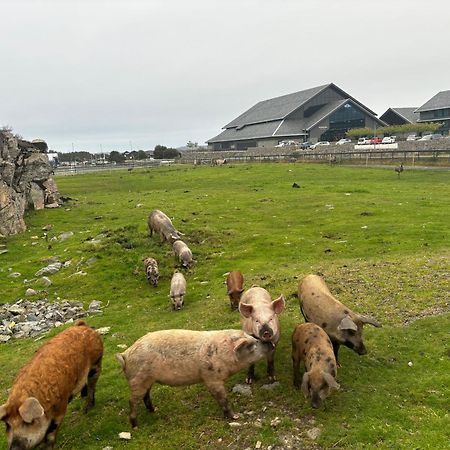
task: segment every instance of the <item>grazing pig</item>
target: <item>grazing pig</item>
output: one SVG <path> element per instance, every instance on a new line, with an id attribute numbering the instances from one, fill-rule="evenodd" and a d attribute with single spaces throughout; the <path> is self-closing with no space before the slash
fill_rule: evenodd
<path id="1" fill-rule="evenodd" d="M 186 244 L 186 243 L 180 240 L 176 240 L 178 241 L 173 242 L 173 248 L 176 259 L 180 261 L 185 268 L 190 268 L 193 264 L 194 262 L 191 250 L 189 248 Z"/>
<path id="2" fill-rule="evenodd" d="M 171 281 L 170 292 L 170 296 L 173 310 L 180 310 L 184 303 L 184 297 L 186 294 L 186 280 L 183 274 L 178 272 L 175 272 L 172 277 Z"/>
<path id="3" fill-rule="evenodd" d="M 153 284 L 154 287 L 157 287 L 159 278 L 159 271 L 157 261 L 153 258 L 149 257 L 145 259 L 144 260 L 144 266 L 148 282 L 152 284 Z"/>
<path id="4" fill-rule="evenodd" d="M 159 234 L 161 242 L 167 241 L 171 243 L 171 244 L 180 238 L 181 233 L 176 230 L 168 216 L 159 210 L 153 210 L 150 214 L 148 218 L 148 224 L 150 235 L 151 237 L 154 231 Z"/>
<path id="5" fill-rule="evenodd" d="M 331 342 L 327 334 L 318 325 L 310 323 L 305 324 L 297 325 L 292 336 L 292 347 L 293 377 L 295 387 L 300 388 L 300 381 L 299 366 L 302 361 L 305 366 L 305 371 L 301 385 L 301 389 L 306 399 L 309 399 L 313 408 L 319 407 L 324 399 L 328 397 L 332 389 L 340 389 L 336 381 L 336 362 Z"/>
<path id="6" fill-rule="evenodd" d="M 247 333 L 265 342 L 270 342 L 274 345 L 272 351 L 268 354 L 267 359 L 268 363 L 267 368 L 267 372 L 270 382 L 275 381 L 274 360 L 275 349 L 280 337 L 280 328 L 278 316 L 283 310 L 285 306 L 285 300 L 283 295 L 272 301 L 270 295 L 264 288 L 254 286 L 243 293 L 239 306 L 241 317 L 242 329 Z M 251 384 L 255 378 L 254 371 L 254 364 L 249 367 L 246 383 Z"/>
<path id="7" fill-rule="evenodd" d="M 33 448 L 43 442 L 46 449 L 53 449 L 59 428 L 66 412 L 67 406 L 72 397 L 81 391 L 81 396 L 87 396 L 86 412 L 95 404 L 95 387 L 100 374 L 103 350 L 102 340 L 97 332 L 88 326 L 82 321 L 78 321 L 75 326 L 70 327 L 56 336 L 38 350 L 28 364 L 24 366 L 17 376 L 6 403 L 0 407 L 0 419 L 6 423 L 8 448 L 12 450 L 24 450 Z"/>
<path id="8" fill-rule="evenodd" d="M 333 345 L 336 361 L 338 361 L 338 352 L 340 345 L 344 345 L 361 355 L 367 354 L 367 350 L 363 342 L 362 333 L 364 324 L 370 324 L 376 327 L 382 327 L 379 323 L 372 318 L 356 314 L 334 297 L 329 290 L 325 282 L 320 276 L 314 275 L 308 275 L 299 283 L 298 294 L 300 301 L 300 308 L 306 322 L 312 322 L 323 328 L 330 338 Z"/>
<path id="9" fill-rule="evenodd" d="M 244 279 L 242 273 L 238 271 L 233 271 L 228 274 L 226 281 L 227 289 L 227 295 L 229 296 L 231 309 L 234 310 L 238 309 L 239 304 L 242 293 L 244 291 L 243 286 Z"/>
<path id="10" fill-rule="evenodd" d="M 137 404 L 142 399 L 148 411 L 153 412 L 154 408 L 150 396 L 150 391 L 154 383 L 176 386 L 204 383 L 210 392 L 221 406 L 226 417 L 231 418 L 236 418 L 231 406 L 228 401 L 224 384 L 225 380 L 232 375 L 265 357 L 273 345 L 259 341 L 240 330 L 204 331 L 196 331 L 176 329 L 159 331 L 149 333 L 139 339 L 129 348 L 124 352 L 116 355 L 121 365 L 129 384 L 130 390 L 130 413 L 129 418 L 132 426 L 137 427 Z"/>

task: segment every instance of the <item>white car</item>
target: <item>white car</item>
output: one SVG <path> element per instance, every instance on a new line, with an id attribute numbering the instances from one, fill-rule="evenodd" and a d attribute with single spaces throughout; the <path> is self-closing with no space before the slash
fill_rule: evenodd
<path id="1" fill-rule="evenodd" d="M 336 142 L 336 145 L 342 145 L 347 143 L 351 143 L 351 140 L 346 138 L 344 138 L 340 139 L 340 140 Z"/>
<path id="2" fill-rule="evenodd" d="M 409 134 L 406 140 L 409 141 L 414 141 L 418 139 L 417 135 L 415 134 L 411 134 L 410 136 Z"/>
<path id="3" fill-rule="evenodd" d="M 430 134 L 422 136 L 419 140 L 418 138 L 418 141 L 427 141 L 432 140 L 432 135 Z"/>
<path id="4" fill-rule="evenodd" d="M 369 139 L 365 137 L 361 137 L 363 138 L 359 138 L 357 144 L 359 145 L 363 145 L 370 144 L 370 139 Z"/>
<path id="5" fill-rule="evenodd" d="M 277 146 L 276 144 L 275 148 L 278 148 L 290 146 L 296 146 L 300 145 L 299 142 L 291 140 L 284 140 L 286 141 L 281 141 Z"/>
<path id="6" fill-rule="evenodd" d="M 315 144 L 314 144 L 309 148 L 314 149 L 320 146 L 329 146 L 330 144 L 330 142 L 328 141 L 320 141 Z"/>
<path id="7" fill-rule="evenodd" d="M 381 143 L 384 144 L 388 144 L 395 143 L 395 137 L 393 136 L 388 136 L 383 138 Z"/>

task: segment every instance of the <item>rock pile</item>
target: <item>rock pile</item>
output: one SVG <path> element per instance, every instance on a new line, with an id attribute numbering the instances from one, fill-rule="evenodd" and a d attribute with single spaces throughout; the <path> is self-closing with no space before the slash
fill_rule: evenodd
<path id="1" fill-rule="evenodd" d="M 46 154 L 47 144 L 43 141 L 30 142 L 19 139 L 7 131 L 0 131 L 0 234 L 7 236 L 27 230 L 24 220 L 24 214 L 27 209 L 41 209 L 45 207 L 54 208 L 60 205 L 60 196 L 55 182 L 51 177 L 53 169 Z"/>
<path id="2" fill-rule="evenodd" d="M 55 327 L 74 322 L 75 320 L 91 314 L 101 313 L 101 302 L 96 300 L 92 301 L 87 312 L 83 307 L 83 303 L 76 301 L 72 301 L 50 302 L 46 299 L 33 301 L 23 300 L 22 299 L 13 304 L 6 304 L 0 305 L 0 342 L 7 342 L 13 338 L 17 339 L 22 338 L 32 337 L 45 332 Z"/>

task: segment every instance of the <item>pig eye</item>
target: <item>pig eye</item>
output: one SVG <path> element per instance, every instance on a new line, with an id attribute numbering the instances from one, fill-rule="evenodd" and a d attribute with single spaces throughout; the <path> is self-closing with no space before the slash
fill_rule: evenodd
<path id="1" fill-rule="evenodd" d="M 260 322 L 257 318 L 255 321 L 258 325 Z"/>

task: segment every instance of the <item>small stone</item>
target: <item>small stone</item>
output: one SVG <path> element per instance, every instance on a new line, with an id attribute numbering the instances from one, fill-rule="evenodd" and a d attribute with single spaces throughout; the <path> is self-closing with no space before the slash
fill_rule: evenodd
<path id="1" fill-rule="evenodd" d="M 102 302 L 97 300 L 93 300 L 89 305 L 89 311 L 92 312 L 101 310 L 102 304 Z"/>
<path id="2" fill-rule="evenodd" d="M 117 344 L 117 347 L 122 349 L 126 349 L 127 347 L 127 345 L 125 344 Z"/>
<path id="3" fill-rule="evenodd" d="M 237 384 L 233 387 L 232 392 L 242 395 L 246 396 L 250 396 L 252 395 L 252 391 L 250 386 L 248 385 L 241 384 Z"/>
<path id="4" fill-rule="evenodd" d="M 52 283 L 52 282 L 48 277 L 44 276 L 41 278 L 42 284 L 46 287 L 47 287 L 53 284 Z"/>
<path id="5" fill-rule="evenodd" d="M 9 274 L 8 277 L 13 278 L 17 278 L 21 276 L 21 273 L 17 272 L 13 272 Z"/>
<path id="6" fill-rule="evenodd" d="M 261 388 L 262 389 L 270 391 L 273 390 L 279 386 L 280 384 L 277 380 L 276 382 L 269 384 L 262 385 Z"/>
<path id="7" fill-rule="evenodd" d="M 111 446 L 106 446 L 108 447 L 105 447 L 101 450 L 113 450 L 113 447 Z"/>
<path id="8" fill-rule="evenodd" d="M 96 257 L 92 257 L 88 259 L 87 259 L 84 264 L 87 265 L 91 265 L 97 261 L 97 258 Z"/>
<path id="9" fill-rule="evenodd" d="M 109 333 L 111 328 L 112 327 L 101 327 L 96 330 L 100 335 L 105 335 Z"/>
<path id="10" fill-rule="evenodd" d="M 281 422 L 282 421 L 278 418 L 280 417 L 275 417 L 275 419 L 273 419 L 270 423 L 272 427 L 274 427 L 278 426 Z"/>
<path id="11" fill-rule="evenodd" d="M 11 336 L 7 335 L 0 335 L 0 343 L 4 343 L 8 342 L 11 338 Z"/>
<path id="12" fill-rule="evenodd" d="M 52 224 L 48 224 L 43 227 L 42 228 L 43 231 L 48 231 L 52 229 L 53 227 L 53 225 Z"/>
<path id="13" fill-rule="evenodd" d="M 59 206 L 59 204 L 55 202 L 56 203 L 47 204 L 46 203 L 45 208 L 50 208 L 48 209 L 54 208 L 58 208 Z"/>
<path id="14" fill-rule="evenodd" d="M 321 431 L 319 428 L 315 427 L 310 429 L 306 431 L 306 433 L 308 437 L 312 440 L 314 440 L 318 439 L 321 433 Z"/>
<path id="15" fill-rule="evenodd" d="M 237 422 L 229 422 L 229 426 L 233 428 L 236 428 L 241 426 L 241 423 Z"/>
<path id="16" fill-rule="evenodd" d="M 65 232 L 61 234 L 58 236 L 58 240 L 61 242 L 66 240 L 73 236 L 74 234 L 73 232 L 69 231 L 70 232 Z"/>
<path id="17" fill-rule="evenodd" d="M 119 433 L 119 438 L 125 440 L 130 440 L 131 438 L 131 433 L 129 432 L 123 432 Z"/>
<path id="18" fill-rule="evenodd" d="M 409 367 L 412 367 L 413 366 L 413 362 L 411 361 L 409 361 L 408 364 Z"/>
<path id="19" fill-rule="evenodd" d="M 256 449 L 260 449 L 262 445 L 262 442 L 261 441 L 257 441 L 255 447 Z"/>
<path id="20" fill-rule="evenodd" d="M 33 296 L 37 294 L 37 291 L 33 290 L 35 289 L 28 288 L 25 293 L 25 296 Z"/>
<path id="21" fill-rule="evenodd" d="M 17 315 L 24 314 L 26 310 L 20 306 L 12 305 L 13 306 L 9 307 L 8 311 L 14 315 Z"/>

